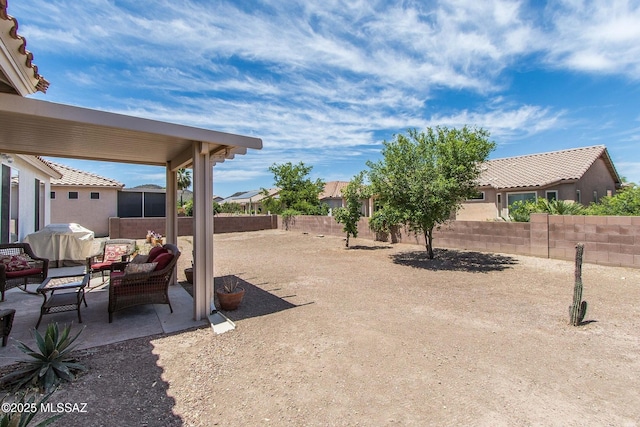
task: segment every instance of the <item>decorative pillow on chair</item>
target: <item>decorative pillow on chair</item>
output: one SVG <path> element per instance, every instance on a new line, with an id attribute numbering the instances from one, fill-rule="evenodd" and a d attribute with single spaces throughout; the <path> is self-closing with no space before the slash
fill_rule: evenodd
<path id="1" fill-rule="evenodd" d="M 158 271 L 162 270 L 167 267 L 172 260 L 173 260 L 174 256 L 173 254 L 166 252 L 156 257 L 154 261 L 155 262 L 157 263 L 155 270 Z"/>
<path id="2" fill-rule="evenodd" d="M 152 262 L 155 261 L 155 258 L 162 254 L 167 253 L 168 253 L 167 249 L 166 249 L 161 246 L 156 246 L 150 250 L 148 257 L 148 262 Z"/>
<path id="3" fill-rule="evenodd" d="M 20 255 L 0 255 L 0 263 L 5 264 L 5 271 L 14 271 L 25 270 L 31 268 L 28 262 L 28 259 Z"/>
<path id="4" fill-rule="evenodd" d="M 121 261 L 123 255 L 127 255 L 129 252 L 129 245 L 125 244 L 120 245 L 116 244 L 114 245 L 107 245 L 104 252 L 104 257 L 103 262 L 108 262 Z"/>
<path id="5" fill-rule="evenodd" d="M 135 263 L 137 264 L 130 263 L 126 266 L 124 272 L 125 274 L 144 273 L 148 273 L 154 271 L 158 263 L 154 262 L 152 263 Z"/>
<path id="6" fill-rule="evenodd" d="M 149 256 L 147 255 L 137 254 L 131 261 L 131 263 L 136 264 L 138 264 L 147 263 L 148 261 Z"/>

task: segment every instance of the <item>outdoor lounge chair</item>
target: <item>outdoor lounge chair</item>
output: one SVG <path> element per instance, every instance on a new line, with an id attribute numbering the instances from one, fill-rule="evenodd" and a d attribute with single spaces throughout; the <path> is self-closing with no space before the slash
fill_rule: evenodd
<path id="1" fill-rule="evenodd" d="M 98 272 L 101 274 L 103 283 L 105 282 L 105 272 L 109 272 L 113 263 L 116 262 L 124 262 L 129 261 L 130 256 L 135 250 L 136 244 L 135 240 L 127 239 L 113 239 L 104 241 L 101 252 L 86 259 L 87 272 L 91 273 L 92 275 Z"/>
<path id="2" fill-rule="evenodd" d="M 6 243 L 0 245 L 0 283 L 1 301 L 5 301 L 5 292 L 17 286 L 25 292 L 34 293 L 27 290 L 27 284 L 40 284 L 44 281 L 48 274 L 49 260 L 45 258 L 37 257 L 33 252 L 29 244 L 25 243 Z"/>
<path id="3" fill-rule="evenodd" d="M 111 323 L 115 311 L 138 305 L 155 304 L 168 304 L 172 314 L 173 310 L 168 295 L 168 287 L 171 281 L 180 252 L 177 246 L 169 244 L 153 248 L 150 252 L 146 263 L 112 263 L 109 284 L 109 302 L 108 306 L 109 318 L 109 323 Z M 152 271 L 143 271 L 152 268 Z"/>

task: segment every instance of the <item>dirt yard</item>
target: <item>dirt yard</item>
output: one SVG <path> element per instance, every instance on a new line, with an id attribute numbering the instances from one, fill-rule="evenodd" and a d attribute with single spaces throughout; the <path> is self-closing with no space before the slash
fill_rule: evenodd
<path id="1" fill-rule="evenodd" d="M 489 426 L 541 425 L 574 426 L 596 425 L 633 426 L 640 424 L 640 270 L 583 265 L 584 299 L 590 303 L 584 325 L 568 326 L 568 309 L 573 295 L 574 263 L 534 258 L 437 250 L 437 260 L 425 261 L 424 247 L 381 243 L 356 238 L 351 249 L 344 249 L 344 239 L 273 230 L 262 232 L 215 235 L 215 276 L 237 275 L 248 292 L 239 311 L 226 313 L 237 323 L 237 330 L 217 336 L 208 328 L 135 340 L 85 351 L 80 358 L 91 369 L 74 383 L 65 385 L 52 397 L 51 402 L 87 402 L 87 413 L 65 415 L 59 426 L 141 426 L 382 426 L 386 425 Z M 191 254 L 189 239 L 181 239 L 182 252 Z M 190 261 L 185 257 L 181 271 Z"/>

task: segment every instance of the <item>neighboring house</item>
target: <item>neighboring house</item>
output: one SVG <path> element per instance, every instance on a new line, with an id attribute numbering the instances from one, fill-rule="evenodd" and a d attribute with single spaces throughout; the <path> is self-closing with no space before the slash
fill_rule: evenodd
<path id="1" fill-rule="evenodd" d="M 598 201 L 601 197 L 615 194 L 616 189 L 620 188 L 621 180 L 613 164 L 605 146 L 593 146 L 492 160 L 485 162 L 479 181 L 477 198 L 465 202 L 455 218 L 459 220 L 509 219 L 509 206 L 516 201 L 534 200 L 538 198 L 554 199 L 580 203 L 586 205 Z"/>
<path id="2" fill-rule="evenodd" d="M 331 215 L 336 208 L 345 207 L 346 202 L 342 194 L 343 189 L 350 183 L 347 181 L 330 181 L 325 183 L 324 191 L 319 196 L 320 201 L 328 205 L 330 209 L 330 213 Z M 362 206 L 361 211 L 363 216 L 367 217 L 371 216 L 372 208 L 372 204 L 371 199 L 367 200 L 362 200 Z"/>
<path id="3" fill-rule="evenodd" d="M 263 207 L 262 202 L 267 196 L 276 197 L 280 189 L 274 188 L 268 190 L 268 195 L 264 195 L 261 190 L 255 190 L 244 192 L 238 192 L 231 196 L 220 201 L 219 204 L 231 203 L 235 203 L 241 206 L 245 214 L 249 214 L 253 213 L 264 214 L 268 213 Z"/>
<path id="4" fill-rule="evenodd" d="M 21 241 L 27 235 L 39 230 L 50 222 L 50 201 L 47 196 L 50 189 L 50 180 L 60 178 L 61 174 L 47 162 L 37 156 L 14 154 L 0 153 L 1 174 L 0 197 L 0 243 L 5 243 Z"/>
<path id="5" fill-rule="evenodd" d="M 342 196 L 342 190 L 347 186 L 349 182 L 345 181 L 330 181 L 325 183 L 323 191 L 319 196 L 320 202 L 327 204 L 332 211 L 337 208 L 344 207 L 345 202 Z"/>
<path id="6" fill-rule="evenodd" d="M 118 181 L 56 163 L 50 162 L 52 166 L 60 172 L 62 177 L 51 180 L 51 189 L 50 193 L 51 205 L 51 223 L 77 223 L 93 231 L 96 236 L 109 236 L 109 217 L 118 217 L 118 196 L 119 190 L 123 189 L 124 185 Z"/>

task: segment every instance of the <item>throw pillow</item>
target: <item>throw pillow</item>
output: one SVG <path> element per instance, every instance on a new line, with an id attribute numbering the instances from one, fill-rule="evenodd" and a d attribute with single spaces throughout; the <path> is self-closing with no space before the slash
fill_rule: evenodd
<path id="1" fill-rule="evenodd" d="M 167 252 L 160 255 L 154 261 L 158 263 L 155 269 L 157 271 L 163 270 L 173 260 L 174 256 L 173 254 Z"/>
<path id="2" fill-rule="evenodd" d="M 125 244 L 117 245 L 119 244 L 113 245 L 110 244 L 105 247 L 104 256 L 103 262 L 108 262 L 121 261 L 123 255 L 127 255 L 129 252 L 129 245 Z"/>
<path id="3" fill-rule="evenodd" d="M 28 259 L 20 255 L 2 255 L 0 258 L 0 263 L 5 264 L 5 271 L 14 271 L 25 270 L 31 268 L 28 262 Z"/>
<path id="4" fill-rule="evenodd" d="M 156 246 L 151 249 L 149 253 L 148 262 L 153 262 L 158 255 L 169 252 L 167 250 L 161 246 Z"/>
<path id="5" fill-rule="evenodd" d="M 137 264 L 146 263 L 148 262 L 148 255 L 137 254 L 131 261 L 131 263 Z"/>
<path id="6" fill-rule="evenodd" d="M 124 270 L 125 274 L 146 273 L 153 271 L 157 265 L 156 261 L 152 263 L 144 263 L 134 264 L 130 263 L 126 266 Z"/>

